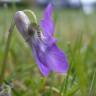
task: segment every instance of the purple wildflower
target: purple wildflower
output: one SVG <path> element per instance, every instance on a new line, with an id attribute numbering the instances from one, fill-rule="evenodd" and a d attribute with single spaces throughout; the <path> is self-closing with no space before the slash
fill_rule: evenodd
<path id="1" fill-rule="evenodd" d="M 29 43 L 30 47 L 32 47 L 33 54 L 37 64 L 38 64 L 38 65 L 40 69 L 40 70 L 44 76 L 48 76 L 49 73 L 53 71 L 54 72 L 61 73 L 65 73 L 63 74 L 67 73 L 68 69 L 68 63 L 67 58 L 63 52 L 57 47 L 56 43 L 56 39 L 53 37 L 55 29 L 54 27 L 54 23 L 52 17 L 52 15 L 53 9 L 51 4 L 49 4 L 44 13 L 44 17 L 43 18 L 40 22 L 40 23 L 39 27 L 38 25 L 34 23 L 30 23 L 29 18 L 25 15 L 23 11 L 18 11 L 15 16 L 15 22 L 18 29 L 22 35 L 23 35 L 24 39 L 28 38 L 27 42 Z"/>
<path id="2" fill-rule="evenodd" d="M 40 21 L 40 28 L 41 28 L 43 32 L 41 36 L 41 40 L 40 38 L 34 40 L 33 44 L 32 42 L 33 46 L 33 50 L 34 56 L 39 67 L 41 72 L 42 72 L 44 76 L 48 76 L 46 75 L 50 74 L 48 73 L 52 71 L 60 73 L 66 73 L 68 70 L 68 62 L 66 57 L 62 51 L 57 47 L 55 38 L 53 37 L 54 33 L 55 30 L 53 21 L 52 17 L 52 13 L 53 9 L 51 4 L 49 4 L 44 13 L 44 17 L 43 20 Z"/>

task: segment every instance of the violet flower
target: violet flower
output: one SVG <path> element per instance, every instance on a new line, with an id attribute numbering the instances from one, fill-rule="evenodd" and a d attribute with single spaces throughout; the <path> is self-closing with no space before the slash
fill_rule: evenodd
<path id="1" fill-rule="evenodd" d="M 67 58 L 63 52 L 58 48 L 56 44 L 56 40 L 53 36 L 55 31 L 53 19 L 52 18 L 53 8 L 52 4 L 49 4 L 44 13 L 44 17 L 43 18 L 40 22 L 39 27 L 38 25 L 34 23 L 30 23 L 29 19 L 25 15 L 25 14 L 21 12 L 21 13 L 19 12 L 16 14 L 15 19 L 16 25 L 19 31 L 20 31 L 24 38 L 26 38 L 26 36 L 29 35 L 30 38 L 26 41 L 29 43 L 30 47 L 32 47 L 33 55 L 36 61 L 36 62 L 38 65 L 41 72 L 44 76 L 48 76 L 49 73 L 53 71 L 53 72 L 62 73 L 66 74 L 68 70 L 68 65 L 69 67 L 68 63 Z M 26 29 L 28 33 L 28 34 L 26 33 Z M 21 19 L 20 15 L 21 16 L 23 17 Z M 20 18 L 18 19 L 19 16 Z"/>

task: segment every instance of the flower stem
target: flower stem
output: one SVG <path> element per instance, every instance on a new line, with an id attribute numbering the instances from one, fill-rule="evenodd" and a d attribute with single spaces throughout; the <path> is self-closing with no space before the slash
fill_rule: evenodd
<path id="1" fill-rule="evenodd" d="M 4 80 L 5 76 L 5 72 L 7 63 L 6 63 L 8 55 L 9 48 L 11 40 L 13 30 L 15 23 L 13 25 L 13 22 L 9 30 L 8 38 L 6 44 L 4 57 L 3 62 L 1 68 L 0 80 L 0 84 L 2 84 Z"/>
<path id="2" fill-rule="evenodd" d="M 36 23 L 37 25 L 37 19 L 35 13 L 33 11 L 26 9 L 27 10 L 23 10 L 23 12 L 27 12 L 31 14 L 33 18 L 35 24 Z"/>

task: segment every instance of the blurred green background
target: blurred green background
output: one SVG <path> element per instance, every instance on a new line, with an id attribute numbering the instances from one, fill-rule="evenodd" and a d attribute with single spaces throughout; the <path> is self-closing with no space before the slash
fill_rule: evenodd
<path id="1" fill-rule="evenodd" d="M 8 51 L 7 65 L 5 75 L 5 81 L 12 82 L 14 86 L 12 90 L 12 96 L 96 96 L 96 13 L 95 11 L 89 14 L 85 14 L 82 9 L 83 8 L 74 8 L 76 9 L 70 8 L 65 8 L 55 7 L 54 13 L 55 31 L 55 37 L 56 37 L 58 41 L 57 43 L 59 47 L 60 48 L 66 53 L 70 66 L 68 73 L 64 76 L 65 75 L 60 75 L 56 73 L 52 73 L 46 78 L 42 76 L 37 66 L 33 57 L 32 56 L 32 51 L 19 33 L 17 29 L 15 28 L 13 33 L 12 36 L 9 52 Z M 17 4 L 15 3 L 11 3 L 7 5 L 7 3 L 2 3 L 0 9 L 0 69 L 1 71 L 1 66 L 3 61 L 8 34 L 8 30 L 11 24 L 12 19 L 14 16 L 16 11 L 27 9 L 29 9 L 35 12 L 39 22 L 43 15 L 44 7 L 45 9 L 46 4 L 42 7 L 39 3 L 37 4 L 35 0 L 34 0 L 30 2 L 32 3 L 22 3 L 22 2 Z"/>

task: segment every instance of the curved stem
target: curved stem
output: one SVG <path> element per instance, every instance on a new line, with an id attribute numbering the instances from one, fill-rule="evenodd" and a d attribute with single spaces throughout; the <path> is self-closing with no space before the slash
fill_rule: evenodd
<path id="1" fill-rule="evenodd" d="M 23 10 L 23 12 L 27 12 L 31 14 L 35 23 L 37 24 L 37 19 L 35 13 L 33 11 L 26 9 L 27 10 Z"/>
<path id="2" fill-rule="evenodd" d="M 14 27 L 15 23 L 12 23 L 11 27 L 10 27 L 7 41 L 5 49 L 5 52 L 3 62 L 1 68 L 0 80 L 0 84 L 2 84 L 5 77 L 5 72 L 7 63 L 6 63 L 8 55 L 9 48 L 11 40 L 12 34 Z"/>

